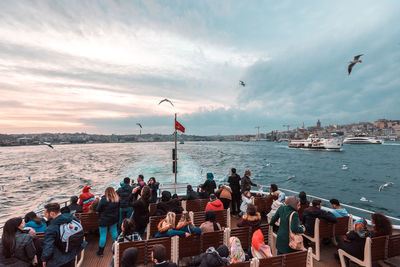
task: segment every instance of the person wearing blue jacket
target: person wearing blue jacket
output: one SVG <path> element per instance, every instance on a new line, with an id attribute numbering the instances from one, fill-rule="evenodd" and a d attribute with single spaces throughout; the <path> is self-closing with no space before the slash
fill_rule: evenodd
<path id="1" fill-rule="evenodd" d="M 331 212 L 337 218 L 349 216 L 347 210 L 341 207 L 340 204 L 339 200 L 335 199 L 331 199 L 330 202 L 331 205 L 333 209 Z"/>
<path id="2" fill-rule="evenodd" d="M 25 224 L 23 228 L 24 229 L 31 227 L 36 233 L 40 233 L 45 232 L 45 231 L 47 227 L 44 221 L 42 221 L 42 219 L 38 217 L 36 213 L 32 211 L 32 212 L 27 213 L 24 218 Z"/>
<path id="3" fill-rule="evenodd" d="M 45 267 L 66 267 L 75 266 L 75 258 L 80 251 L 87 245 L 87 241 L 83 241 L 80 248 L 74 249 L 66 253 L 60 250 L 56 245 L 60 237 L 60 225 L 71 222 L 73 220 L 80 221 L 69 213 L 61 214 L 60 209 L 60 205 L 57 203 L 50 203 L 45 205 L 44 216 L 51 222 L 45 232 L 44 239 L 44 245 L 42 254 L 41 258 L 43 262 Z"/>

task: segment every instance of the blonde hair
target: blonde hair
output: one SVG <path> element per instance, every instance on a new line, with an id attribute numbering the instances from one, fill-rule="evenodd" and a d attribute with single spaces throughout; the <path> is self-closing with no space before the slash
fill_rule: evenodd
<path id="1" fill-rule="evenodd" d="M 175 226 L 175 224 L 176 214 L 173 212 L 168 212 L 166 216 L 166 222 L 171 225 Z"/>
<path id="2" fill-rule="evenodd" d="M 105 194 L 106 200 L 109 202 L 119 202 L 119 198 L 116 192 L 113 187 L 108 187 L 107 189 L 106 187 Z"/>
<path id="3" fill-rule="evenodd" d="M 183 210 L 182 215 L 179 222 L 191 222 L 191 221 L 188 211 L 184 211 Z"/>

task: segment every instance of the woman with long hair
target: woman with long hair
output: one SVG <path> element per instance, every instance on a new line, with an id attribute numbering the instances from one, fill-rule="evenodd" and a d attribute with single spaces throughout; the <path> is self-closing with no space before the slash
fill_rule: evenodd
<path id="1" fill-rule="evenodd" d="M 151 199 L 151 203 L 156 203 L 157 201 L 157 192 L 159 188 L 159 182 L 156 182 L 156 179 L 153 177 L 151 177 L 148 182 L 148 186 L 150 187 L 152 196 Z"/>
<path id="2" fill-rule="evenodd" d="M 18 265 L 22 267 L 30 265 L 35 255 L 36 251 L 32 238 L 29 234 L 23 232 L 24 222 L 21 217 L 18 217 L 7 220 L 4 226 L 3 231 L 1 242 L 1 252 L 2 256 L 6 259 L 16 258 L 20 261 Z"/>
<path id="3" fill-rule="evenodd" d="M 137 200 L 133 202 L 133 211 L 132 218 L 136 226 L 136 231 L 141 235 L 143 235 L 149 221 L 149 205 L 152 196 L 150 187 L 146 185 L 141 189 L 140 198 Z"/>
<path id="4" fill-rule="evenodd" d="M 393 229 L 391 220 L 387 217 L 384 215 L 380 213 L 374 213 L 372 214 L 371 215 L 371 221 L 373 225 L 373 229 L 372 232 L 374 233 L 371 235 L 376 237 L 379 236 L 388 235 L 392 235 L 392 229 Z"/>
<path id="5" fill-rule="evenodd" d="M 99 244 L 99 249 L 97 252 L 97 256 L 103 256 L 105 244 L 106 244 L 107 232 L 109 228 L 113 241 L 115 241 L 118 235 L 117 229 L 117 225 L 119 218 L 119 198 L 116 192 L 113 187 L 109 187 L 105 189 L 105 193 L 102 197 L 97 207 L 97 211 L 99 214 L 99 223 L 98 221 L 100 235 Z"/>
<path id="6" fill-rule="evenodd" d="M 200 226 L 202 233 L 218 231 L 222 229 L 221 228 L 220 224 L 216 222 L 216 215 L 214 211 L 206 211 L 205 216 L 205 222 L 203 222 Z"/>
<path id="7" fill-rule="evenodd" d="M 165 219 L 161 220 L 158 225 L 158 232 L 156 233 L 155 238 L 166 237 L 171 237 L 176 235 L 183 236 L 189 236 L 190 234 L 183 231 L 175 230 L 176 214 L 172 212 L 168 212 Z"/>
<path id="8" fill-rule="evenodd" d="M 190 234 L 201 234 L 201 230 L 199 227 L 195 227 L 191 220 L 188 212 L 187 211 L 183 211 L 182 215 L 178 223 L 177 224 L 176 229 L 182 231 L 186 232 Z"/>

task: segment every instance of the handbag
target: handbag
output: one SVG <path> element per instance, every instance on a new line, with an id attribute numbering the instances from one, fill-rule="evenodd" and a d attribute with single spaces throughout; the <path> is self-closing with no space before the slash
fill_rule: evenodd
<path id="1" fill-rule="evenodd" d="M 295 211 L 291 213 L 289 221 L 289 247 L 295 250 L 305 250 L 303 242 L 303 238 L 301 234 L 296 234 L 291 231 L 291 225 L 292 217 L 295 212 Z"/>

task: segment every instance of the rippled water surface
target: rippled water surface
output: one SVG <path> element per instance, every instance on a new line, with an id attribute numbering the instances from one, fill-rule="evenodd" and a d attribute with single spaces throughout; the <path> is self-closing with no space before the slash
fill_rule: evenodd
<path id="1" fill-rule="evenodd" d="M 252 169 L 252 179 L 261 184 L 275 183 L 284 188 L 300 191 L 326 198 L 337 198 L 343 202 L 362 208 L 380 211 L 400 218 L 400 197 L 398 193 L 400 184 L 400 143 L 386 143 L 382 145 L 345 145 L 342 152 L 313 151 L 290 149 L 284 144 L 265 142 L 187 142 L 179 147 L 179 181 L 184 181 L 196 185 L 202 182 L 206 172 L 212 171 L 220 184 L 227 179 L 231 167 L 236 167 L 241 176 L 246 168 Z M 116 187 L 125 176 L 134 177 L 142 173 L 146 180 L 152 176 L 162 182 L 173 182 L 171 158 L 172 143 L 128 143 L 119 144 L 56 145 L 54 151 L 46 146 L 0 147 L 0 226 L 6 219 L 16 215 L 22 215 L 48 201 L 61 199 L 65 200 L 74 194 L 78 194 L 83 186 L 90 185 L 93 192 L 100 194 L 109 184 Z M 395 184 L 379 192 L 379 186 L 389 181 Z M 359 201 L 362 197 L 373 202 Z M 341 165 L 347 165 L 347 169 L 343 170 Z M 31 181 L 26 177 L 31 175 Z"/>

